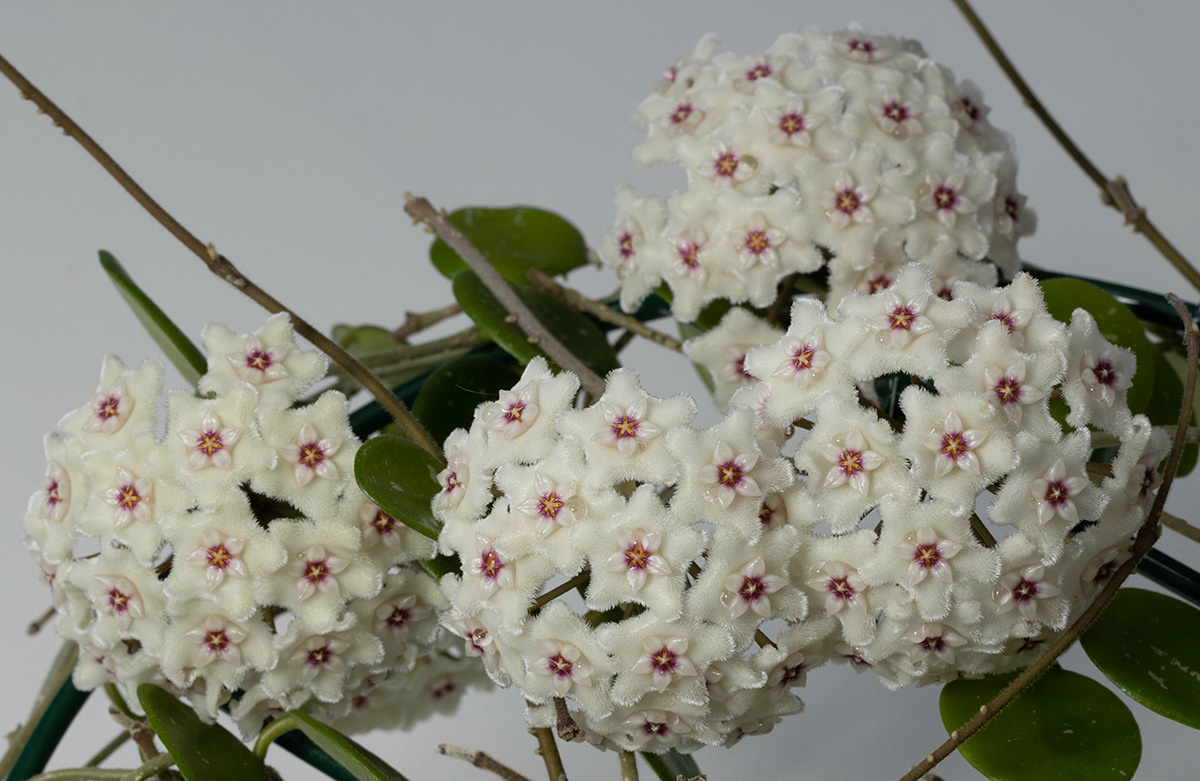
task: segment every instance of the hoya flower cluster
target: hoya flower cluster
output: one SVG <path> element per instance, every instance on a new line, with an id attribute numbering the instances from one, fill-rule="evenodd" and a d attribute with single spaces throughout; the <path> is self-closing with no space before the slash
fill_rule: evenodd
<path id="1" fill-rule="evenodd" d="M 440 653 L 428 658 L 438 633 L 436 613 L 445 605 L 434 580 L 410 563 L 431 554 L 433 546 L 367 501 L 353 481 L 353 459 L 359 444 L 349 426 L 346 398 L 332 391 L 294 403 L 326 371 L 325 357 L 297 349 L 289 321 L 280 315 L 252 335 L 239 335 L 214 324 L 203 333 L 209 367 L 195 391 L 167 393 L 165 435 L 156 436 L 163 368 L 154 362 L 130 369 L 113 357 L 105 359 L 99 389 L 85 406 L 65 416 L 46 441 L 48 468 L 26 516 L 28 545 L 50 587 L 61 633 L 81 646 L 74 684 L 86 690 L 112 681 L 130 688 L 148 680 L 189 696 L 199 712 L 212 719 L 226 703 L 247 732 L 255 732 L 267 715 L 302 706 L 332 720 L 398 697 L 417 703 L 430 687 L 451 693 L 471 676 L 463 662 Z M 453 681 L 439 678 L 463 670 Z"/>
<path id="2" fill-rule="evenodd" d="M 1018 269 L 1015 240 L 1033 231 L 1034 217 L 1015 188 L 1016 163 L 1010 138 L 990 125 L 978 88 L 927 57 L 918 43 L 852 29 L 830 34 L 810 29 L 780 37 L 767 51 L 751 56 L 717 52 L 716 38 L 703 38 L 693 54 L 670 67 L 657 90 L 642 102 L 635 117 L 648 136 L 634 153 L 639 164 L 672 162 L 686 169 L 688 188 L 665 199 L 639 196 L 626 188 L 617 193 L 618 218 L 600 251 L 622 280 L 621 303 L 628 310 L 665 282 L 676 318 L 690 322 L 714 298 L 769 307 L 786 275 L 818 271 L 827 260 L 831 307 L 849 290 L 872 292 L 887 286 L 908 261 L 923 261 L 933 268 L 939 293 L 961 279 L 994 285 L 997 266 L 1009 278 Z"/>
<path id="3" fill-rule="evenodd" d="M 802 706 L 793 691 L 813 668 L 830 661 L 873 670 L 890 688 L 1004 670 L 1029 662 L 1029 651 L 1063 628 L 1125 556 L 1155 490 L 1166 437 L 1129 411 L 1125 398 L 1134 370 L 1132 353 L 1107 343 L 1082 309 L 1066 327 L 1047 314 L 1038 286 L 1024 273 L 1003 289 L 958 283 L 951 301 L 939 297 L 928 268 L 912 263 L 885 292 L 846 295 L 835 321 L 816 300 L 796 301 L 787 333 L 774 331 L 736 307 L 719 327 L 686 346 L 692 359 L 748 379 L 719 423 L 705 430 L 690 428 L 695 405 L 687 398 L 653 399 L 626 368 L 610 373 L 602 397 L 577 409 L 575 377 L 532 361 L 518 385 L 477 409 L 472 426 L 451 435 L 434 511 L 445 524 L 440 545 L 462 559 L 462 574 L 443 579 L 451 625 L 498 683 L 514 683 L 531 704 L 531 723 L 551 725 L 563 703 L 594 744 L 649 751 L 688 750 L 764 731 Z M 877 380 L 905 385 L 892 415 L 859 391 Z M 1092 445 L 1093 429 L 1117 446 L 1106 460 Z"/>

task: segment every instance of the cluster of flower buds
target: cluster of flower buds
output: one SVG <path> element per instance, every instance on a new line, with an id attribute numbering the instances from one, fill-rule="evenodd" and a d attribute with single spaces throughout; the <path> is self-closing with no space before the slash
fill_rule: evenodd
<path id="1" fill-rule="evenodd" d="M 401 696 L 414 704 L 409 720 L 426 707 L 453 701 L 471 676 L 471 666 L 438 650 L 438 612 L 446 606 L 434 580 L 412 562 L 432 555 L 433 544 L 381 511 L 354 485 L 353 462 L 359 443 L 350 428 L 345 397 L 332 391 L 295 403 L 327 370 L 323 355 L 297 349 L 289 320 L 279 315 L 254 334 L 238 335 L 214 324 L 203 335 L 210 362 L 196 392 L 168 393 L 165 437 L 156 437 L 163 368 L 152 362 L 132 370 L 111 356 L 104 363 L 99 389 L 87 405 L 65 416 L 46 441 L 48 468 L 26 516 L 27 543 L 51 590 L 60 632 L 82 648 L 73 682 L 83 690 L 113 682 L 129 688 L 151 681 L 188 697 L 203 716 L 211 719 L 226 704 L 247 733 L 257 732 L 266 716 L 301 707 L 332 721 L 346 717 L 366 727 L 354 713 Z"/>
<path id="2" fill-rule="evenodd" d="M 529 719 L 536 727 L 555 724 L 564 705 L 590 741 L 604 746 L 648 751 L 689 750 L 762 732 L 802 706 L 792 690 L 824 662 L 844 662 L 875 672 L 889 688 L 1002 671 L 1028 663 L 1032 651 L 1062 628 L 1122 561 L 1156 491 L 1167 438 L 1126 405 L 1134 355 L 1103 340 L 1089 314 L 1078 309 L 1068 327 L 1048 315 L 1038 286 L 1024 273 L 1003 289 L 958 282 L 952 300 L 942 299 L 928 268 L 911 263 L 885 292 L 847 294 L 835 321 L 818 300 L 795 301 L 788 332 L 779 334 L 736 307 L 719 327 L 686 345 L 692 359 L 745 380 L 720 423 L 700 431 L 689 426 L 696 406 L 687 397 L 652 398 L 627 368 L 609 374 L 604 394 L 589 407 L 576 408 L 577 379 L 534 360 L 517 386 L 477 409 L 472 427 L 452 433 L 434 511 L 444 525 L 439 545 L 462 559 L 462 572 L 442 581 L 449 625 L 499 684 L 515 684 L 531 704 Z M 893 405 L 859 390 L 899 385 Z"/>
<path id="3" fill-rule="evenodd" d="M 913 260 L 932 267 L 938 293 L 963 280 L 995 285 L 997 266 L 1008 278 L 1017 271 L 1016 239 L 1033 231 L 1034 217 L 1015 188 L 1016 163 L 1010 138 L 990 125 L 978 88 L 927 57 L 917 43 L 851 29 L 830 34 L 810 29 L 780 37 L 766 52 L 751 57 L 717 52 L 716 38 L 703 38 L 693 54 L 670 67 L 656 92 L 643 101 L 635 117 L 649 136 L 634 152 L 639 164 L 674 162 L 687 170 L 688 188 L 667 198 L 641 197 L 626 188 L 617 193 L 618 218 L 600 250 L 622 281 L 621 302 L 628 311 L 665 282 L 676 319 L 693 321 L 707 302 L 720 299 L 769 307 L 784 276 L 817 271 L 827 261 L 831 308 L 850 290 L 873 292 L 892 283 L 899 268 Z"/>

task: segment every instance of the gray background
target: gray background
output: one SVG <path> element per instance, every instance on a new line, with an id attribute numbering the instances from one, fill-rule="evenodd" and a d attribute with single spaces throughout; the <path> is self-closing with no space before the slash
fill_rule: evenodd
<path id="1" fill-rule="evenodd" d="M 530 203 L 554 208 L 577 223 L 595 246 L 612 220 L 611 192 L 621 182 L 664 193 L 682 182 L 679 170 L 638 171 L 627 156 L 638 137 L 628 118 L 664 68 L 706 32 L 719 32 L 728 47 L 746 53 L 767 47 L 777 34 L 809 24 L 835 29 L 856 18 L 872 29 L 919 38 L 933 56 L 982 86 L 995 124 L 1015 134 L 1023 162 L 1019 183 L 1041 219 L 1038 233 L 1020 246 L 1030 262 L 1197 297 L 1152 249 L 1097 203 L 1096 191 L 1033 118 L 949 3 L 810 1 L 803 3 L 402 3 L 6 3 L 0 7 L 0 51 L 79 122 L 186 226 L 234 260 L 246 274 L 322 329 L 340 321 L 399 323 L 406 308 L 421 309 L 451 300 L 448 287 L 425 260 L 428 239 L 401 214 L 403 191 L 425 194 L 437 205 Z M 190 335 L 214 319 L 250 331 L 264 316 L 154 223 L 95 163 L 6 86 L 0 84 L 0 333 L 4 334 L 2 513 L 0 543 L 6 640 L 0 647 L 5 731 L 23 717 L 58 642 L 52 631 L 27 640 L 23 628 L 49 601 L 21 544 L 21 514 L 43 468 L 41 434 L 94 389 L 105 352 L 136 361 L 159 354 L 121 303 L 96 263 L 96 249 L 109 249 Z M 1103 170 L 1124 173 L 1160 228 L 1185 252 L 1200 257 L 1194 193 L 1200 160 L 1194 97 L 1200 5 L 1174 2 L 1051 3 L 980 2 L 980 10 L 1042 98 Z M 712 778 L 883 779 L 897 777 L 944 738 L 933 688 L 890 693 L 870 677 L 824 667 L 803 692 L 807 711 L 731 750 L 707 749 L 698 758 Z M 410 734 L 374 734 L 366 742 L 415 780 L 482 776 L 453 760 L 433 756 L 432 743 L 449 742 L 484 748 L 536 778 L 543 772 L 521 723 L 520 696 L 503 691 L 466 699 L 455 722 L 438 716 Z M 1192 731 L 1131 705 L 1143 726 L 1142 779 L 1192 777 L 1200 752 Z M 116 731 L 95 696 L 54 761 L 55 768 L 80 764 Z M 633 365 L 661 364 L 644 382 L 656 394 L 672 393 L 689 370 L 679 361 L 638 346 L 626 354 Z M 617 757 L 573 746 L 564 753 L 571 779 L 616 778 Z M 1195 515 L 1196 479 L 1181 484 L 1169 505 L 1177 515 Z M 937 771 L 948 780 L 980 777 L 956 756 Z M 315 776 L 274 749 L 270 760 L 292 778 Z M 577 282 L 598 293 L 613 283 L 596 273 Z M 1064 663 L 1073 670 L 1092 669 L 1077 650 Z M 1191 546 L 1167 531 L 1162 545 Z M 1195 545 L 1180 554 L 1196 564 Z"/>

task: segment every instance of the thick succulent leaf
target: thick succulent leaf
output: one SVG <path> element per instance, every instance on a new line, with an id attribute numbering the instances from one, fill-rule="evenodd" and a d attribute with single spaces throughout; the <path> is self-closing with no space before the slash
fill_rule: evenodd
<path id="1" fill-rule="evenodd" d="M 470 426 L 475 408 L 481 403 L 497 400 L 500 390 L 508 389 L 519 381 L 520 371 L 510 359 L 477 354 L 469 354 L 450 361 L 433 371 L 424 384 L 413 405 L 412 412 L 438 442 L 443 442 L 455 428 Z"/>
<path id="2" fill-rule="evenodd" d="M 1057 667 L 1048 671 L 958 749 L 978 771 L 994 781 L 1103 781 L 1132 778 L 1141 758 L 1141 738 L 1135 718 L 1117 695 L 1096 680 Z M 948 732 L 958 729 L 1016 677 L 1015 673 L 974 680 L 961 679 L 948 683 L 942 690 L 939 704 L 943 723 Z"/>
<path id="3" fill-rule="evenodd" d="M 403 775 L 371 752 L 350 738 L 302 711 L 291 711 L 290 715 L 296 720 L 298 728 L 318 747 L 351 773 L 358 781 L 407 781 Z M 227 778 L 240 778 L 237 776 L 231 776 Z"/>
<path id="4" fill-rule="evenodd" d="M 702 774 L 691 754 L 682 754 L 672 749 L 662 754 L 642 753 L 642 757 L 661 781 L 674 781 L 681 776 L 687 780 Z"/>
<path id="5" fill-rule="evenodd" d="M 526 285 L 510 284 L 513 290 L 543 326 L 597 375 L 603 377 L 618 366 L 616 355 L 601 331 L 590 321 L 567 304 Z M 453 291 L 456 299 L 464 311 L 476 324 L 478 328 L 522 364 L 543 353 L 538 347 L 528 341 L 527 337 L 515 322 L 507 322 L 508 313 L 480 278 L 472 271 L 463 271 L 453 278 Z"/>
<path id="6" fill-rule="evenodd" d="M 385 511 L 411 528 L 432 539 L 437 540 L 441 525 L 432 515 L 431 501 L 440 488 L 436 477 L 442 468 L 433 457 L 410 440 L 392 435 L 380 435 L 364 443 L 355 456 L 355 475 L 357 483 L 372 501 Z"/>
<path id="7" fill-rule="evenodd" d="M 1110 342 L 1134 352 L 1137 362 L 1134 380 L 1126 395 L 1129 407 L 1134 414 L 1146 412 L 1154 388 L 1157 351 L 1149 341 L 1140 322 L 1127 306 L 1091 283 L 1071 278 L 1057 278 L 1041 283 L 1047 309 L 1052 316 L 1065 323 L 1070 323 L 1072 312 L 1078 308 L 1085 309 L 1092 315 L 1102 336 Z"/>
<path id="8" fill-rule="evenodd" d="M 194 385 L 207 370 L 207 362 L 204 355 L 149 297 L 140 289 L 113 255 L 102 250 L 99 255 L 101 265 L 136 317 L 173 365 L 180 371 L 186 381 Z"/>
<path id="9" fill-rule="evenodd" d="M 1081 642 L 1090 659 L 1114 684 L 1136 701 L 1162 715 L 1200 730 L 1200 610 L 1172 597 L 1142 589 L 1124 588 L 1119 591 L 1108 606 L 1083 637 Z"/>
<path id="10" fill-rule="evenodd" d="M 270 777 L 263 764 L 251 750 L 220 724 L 204 724 L 191 708 L 161 687 L 148 683 L 137 686 L 138 699 L 154 731 L 175 760 L 177 768 L 187 781 L 210 781 L 214 779 L 237 779 L 241 781 L 269 781 Z"/>
<path id="11" fill-rule="evenodd" d="M 552 276 L 564 273 L 587 263 L 587 249 L 583 236 L 577 228 L 557 214 L 528 206 L 516 206 L 505 208 L 468 207 L 456 210 L 448 215 L 449 221 L 456 226 L 505 278 L 523 284 L 529 269 L 534 268 Z M 455 251 L 438 238 L 430 248 L 430 257 L 435 267 L 449 279 L 468 268 Z"/>

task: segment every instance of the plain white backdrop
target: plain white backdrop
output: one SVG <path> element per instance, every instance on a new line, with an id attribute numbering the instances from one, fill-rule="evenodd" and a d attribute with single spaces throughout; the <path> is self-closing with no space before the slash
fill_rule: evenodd
<path id="1" fill-rule="evenodd" d="M 1020 245 L 1024 258 L 1037 264 L 1197 298 L 1143 239 L 1132 234 L 1028 111 L 950 3 L 810 0 L 804 3 L 389 3 L 193 4 L 21 2 L 0 5 L 0 52 L 90 132 L 153 196 L 204 241 L 212 241 L 250 277 L 321 329 L 339 322 L 398 324 L 406 311 L 449 302 L 449 287 L 425 260 L 429 239 L 403 217 L 402 194 L 409 189 L 444 207 L 535 203 L 576 221 L 594 246 L 613 219 L 612 192 L 622 182 L 662 194 L 683 182 L 679 170 L 637 171 L 627 155 L 638 137 L 628 118 L 666 66 L 711 30 L 739 52 L 763 49 L 780 33 L 811 24 L 834 30 L 849 22 L 921 40 L 931 55 L 982 86 L 995 124 L 1015 135 L 1022 161 L 1019 185 L 1040 217 L 1038 233 Z M 23 629 L 50 601 L 21 543 L 21 515 L 44 465 L 40 439 L 62 414 L 86 401 L 106 352 L 133 362 L 160 356 L 100 271 L 95 251 L 108 248 L 189 335 L 213 321 L 252 331 L 264 314 L 210 272 L 139 208 L 74 142 L 63 137 L 7 84 L 0 84 L 0 329 L 4 336 L 0 484 L 0 603 L 6 634 L 0 647 L 1 733 L 22 720 L 59 641 L 52 631 L 27 639 Z M 1150 215 L 1183 252 L 1200 259 L 1200 229 L 1194 193 L 1200 165 L 1194 85 L 1200 6 L 1180 3 L 986 1 L 978 9 L 1047 105 L 1104 172 L 1125 174 Z M 808 707 L 766 736 L 697 755 L 711 779 L 894 779 L 944 739 L 933 688 L 889 693 L 875 680 L 841 667 L 814 672 L 803 695 Z M 433 755 L 433 743 L 448 742 L 483 748 L 535 778 L 543 772 L 522 723 L 520 695 L 501 691 L 467 698 L 456 721 L 437 716 L 410 734 L 371 734 L 366 742 L 414 780 L 485 777 L 461 763 Z M 1191 777 L 1200 757 L 1194 733 L 1132 704 L 1142 726 L 1144 780 Z M 97 696 L 73 728 L 51 767 L 78 766 L 117 731 Z M 639 345 L 625 354 L 655 394 L 675 393 L 690 371 L 682 361 Z M 568 746 L 564 758 L 573 781 L 618 777 L 616 756 Z M 1199 477 L 1181 483 L 1168 508 L 1195 519 Z M 317 776 L 273 749 L 269 759 L 291 779 Z M 955 756 L 937 772 L 949 781 L 980 776 Z M 1195 565 L 1200 557 L 1169 531 L 1160 543 Z M 612 279 L 591 273 L 577 283 L 597 293 L 613 287 Z M 1076 651 L 1063 662 L 1072 670 L 1092 669 Z M 129 767 L 137 758 L 127 749 L 114 761 Z"/>

